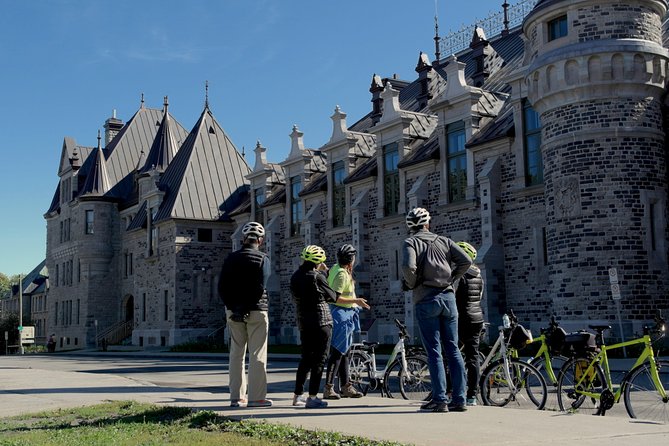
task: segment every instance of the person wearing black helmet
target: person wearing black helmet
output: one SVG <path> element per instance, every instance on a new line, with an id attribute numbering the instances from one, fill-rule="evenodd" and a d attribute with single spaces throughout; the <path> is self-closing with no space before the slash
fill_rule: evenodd
<path id="1" fill-rule="evenodd" d="M 355 261 L 356 248 L 349 244 L 344 244 L 337 250 L 337 262 L 330 271 L 328 277 L 329 285 L 337 294 L 340 300 L 330 305 L 333 321 L 333 327 L 330 356 L 328 361 L 324 394 L 324 399 L 339 399 L 345 397 L 359 398 L 363 396 L 361 392 L 357 391 L 350 382 L 348 353 L 353 342 L 353 334 L 358 321 L 358 312 L 360 307 L 367 309 L 370 308 L 365 299 L 357 298 L 355 294 L 355 284 L 352 277 L 353 266 Z M 341 395 L 334 390 L 334 380 L 337 375 L 339 376 L 341 391 Z"/>
<path id="2" fill-rule="evenodd" d="M 402 267 L 405 289 L 413 289 L 413 301 L 415 305 L 415 312 L 423 344 L 426 350 L 433 391 L 432 400 L 422 405 L 420 410 L 435 412 L 466 411 L 464 362 L 458 348 L 458 313 L 453 285 L 471 266 L 472 260 L 457 244 L 448 238 L 434 234 L 429 231 L 430 214 L 426 209 L 417 207 L 412 209 L 406 216 L 406 223 L 410 236 L 404 241 Z M 446 377 L 442 348 L 445 353 L 453 385 L 453 394 L 451 402 L 447 404 L 446 389 Z"/>
<path id="3" fill-rule="evenodd" d="M 242 248 L 228 255 L 224 262 L 219 278 L 218 291 L 226 307 L 227 324 L 231 338 L 229 361 L 229 383 L 231 402 L 231 407 L 238 407 L 246 405 L 250 407 L 270 407 L 273 401 L 266 399 L 267 389 L 267 377 L 266 373 L 268 330 L 269 326 L 268 313 L 268 298 L 266 287 L 271 272 L 269 258 L 258 249 L 264 241 L 265 231 L 262 225 L 256 222 L 248 222 L 242 228 Z M 248 383 L 248 401 L 246 397 L 247 386 L 244 365 L 247 348 L 249 352 Z"/>

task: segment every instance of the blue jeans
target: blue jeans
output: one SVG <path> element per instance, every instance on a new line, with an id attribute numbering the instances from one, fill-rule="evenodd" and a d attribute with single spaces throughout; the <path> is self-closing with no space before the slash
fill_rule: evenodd
<path id="1" fill-rule="evenodd" d="M 432 385 L 432 401 L 439 402 L 446 402 L 446 374 L 442 352 L 442 347 L 445 354 L 453 387 L 452 403 L 457 404 L 465 404 L 465 371 L 463 358 L 458 348 L 458 314 L 454 292 L 441 292 L 434 296 L 425 298 L 415 305 L 415 310 L 422 341 L 428 356 L 428 364 Z"/>

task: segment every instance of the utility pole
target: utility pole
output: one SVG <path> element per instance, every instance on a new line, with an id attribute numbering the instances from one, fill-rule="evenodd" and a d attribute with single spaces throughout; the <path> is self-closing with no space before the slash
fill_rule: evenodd
<path id="1" fill-rule="evenodd" d="M 24 349 L 22 337 L 23 323 L 23 304 L 22 281 L 22 277 L 19 273 L 19 350 L 21 355 L 24 355 Z"/>

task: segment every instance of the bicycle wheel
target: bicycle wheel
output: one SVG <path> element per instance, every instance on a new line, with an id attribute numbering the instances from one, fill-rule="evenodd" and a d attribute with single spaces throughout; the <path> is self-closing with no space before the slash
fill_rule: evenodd
<path id="1" fill-rule="evenodd" d="M 421 356 L 412 356 L 406 358 L 407 366 L 407 371 L 401 370 L 400 374 L 399 387 L 400 393 L 404 399 L 425 401 L 431 398 L 432 390 L 431 380 L 428 367 L 427 359 Z"/>
<path id="2" fill-rule="evenodd" d="M 360 351 L 354 351 L 350 353 L 349 364 L 350 381 L 354 388 L 365 395 L 367 394 L 370 388 L 371 384 L 372 371 L 371 356 L 364 352 Z"/>
<path id="3" fill-rule="evenodd" d="M 535 367 L 528 363 L 514 358 L 509 360 L 508 373 L 503 359 L 498 360 L 487 367 L 482 374 L 481 385 L 481 397 L 484 404 L 502 407 L 508 407 L 528 409 L 544 409 L 547 397 L 547 391 L 545 379 Z"/>
<path id="4" fill-rule="evenodd" d="M 666 424 L 669 423 L 669 403 L 666 398 L 663 399 L 656 387 L 652 377 L 650 363 L 644 363 L 633 370 L 627 379 L 623 382 L 624 390 L 624 399 L 626 410 L 631 418 L 637 418 Z M 659 379 L 665 391 L 669 391 L 669 361 L 657 361 Z"/>
<path id="5" fill-rule="evenodd" d="M 586 358 L 580 358 L 576 357 L 567 361 L 560 371 L 557 390 L 558 404 L 560 410 L 570 412 L 597 415 L 603 415 L 605 412 L 600 404 L 600 396 L 605 387 L 605 382 L 604 373 L 600 365 L 596 364 L 591 373 L 589 373 L 578 387 L 576 385 L 586 372 L 591 360 Z M 584 395 L 583 392 L 587 392 L 598 396 L 596 397 Z"/>
<path id="6" fill-rule="evenodd" d="M 547 386 L 548 396 L 545 408 L 547 410 L 551 410 L 555 411 L 559 410 L 557 398 L 557 384 L 560 371 L 562 367 L 569 359 L 560 355 L 550 356 L 552 371 L 552 375 L 548 373 L 544 356 L 530 359 L 528 362 L 537 368 L 544 378 Z"/>

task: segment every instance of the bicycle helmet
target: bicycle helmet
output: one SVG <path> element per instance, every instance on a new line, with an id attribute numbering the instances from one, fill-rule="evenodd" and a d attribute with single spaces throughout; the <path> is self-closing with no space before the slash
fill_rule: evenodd
<path id="1" fill-rule="evenodd" d="M 470 244 L 464 241 L 459 241 L 461 242 L 457 242 L 457 244 L 463 251 L 469 255 L 472 260 L 476 260 L 477 253 L 476 249 Z"/>
<path id="2" fill-rule="evenodd" d="M 350 244 L 344 244 L 338 249 L 337 254 L 337 260 L 340 265 L 347 265 L 351 263 L 353 259 L 357 252 L 354 246 Z"/>
<path id="3" fill-rule="evenodd" d="M 430 215 L 428 211 L 424 208 L 416 207 L 409 211 L 406 217 L 406 224 L 409 230 L 419 229 L 428 224 L 430 220 Z"/>
<path id="4" fill-rule="evenodd" d="M 260 223 L 251 221 L 245 224 L 242 229 L 242 233 L 244 238 L 251 237 L 260 238 L 265 236 L 265 232 L 264 228 Z"/>
<path id="5" fill-rule="evenodd" d="M 311 262 L 317 265 L 326 261 L 326 255 L 324 249 L 316 245 L 308 245 L 301 252 L 300 256 L 303 260 Z"/>

